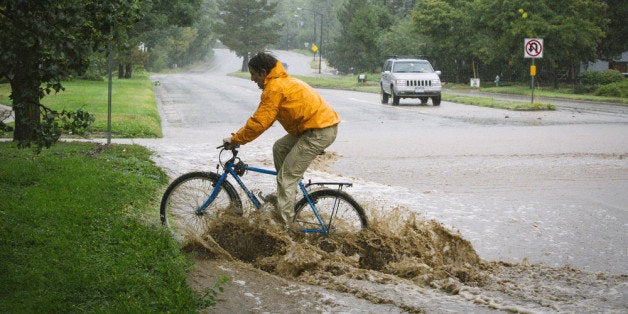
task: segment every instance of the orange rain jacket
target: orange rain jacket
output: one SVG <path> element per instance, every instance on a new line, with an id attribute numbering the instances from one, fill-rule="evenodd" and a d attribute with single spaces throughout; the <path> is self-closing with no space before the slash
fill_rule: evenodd
<path id="1" fill-rule="evenodd" d="M 290 135 L 299 137 L 304 131 L 311 129 L 320 129 L 335 125 L 340 122 L 339 116 L 323 98 L 311 87 L 302 81 L 292 77 L 286 72 L 281 62 L 277 62 L 275 66 L 265 78 L 264 88 L 261 95 L 261 100 L 255 113 L 250 117 L 242 128 L 232 135 L 232 142 L 239 144 L 245 144 L 255 139 L 271 126 L 276 119 Z"/>

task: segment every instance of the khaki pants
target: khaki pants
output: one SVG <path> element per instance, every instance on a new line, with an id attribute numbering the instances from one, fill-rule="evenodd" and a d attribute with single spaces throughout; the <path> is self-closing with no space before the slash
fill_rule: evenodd
<path id="1" fill-rule="evenodd" d="M 312 161 L 334 142 L 337 134 L 337 125 L 321 129 L 313 129 L 305 131 L 301 136 L 296 137 L 289 134 L 276 141 L 273 147 L 273 155 L 275 167 L 277 171 L 277 208 L 285 223 L 291 223 L 293 218 L 297 192 L 298 183 Z"/>

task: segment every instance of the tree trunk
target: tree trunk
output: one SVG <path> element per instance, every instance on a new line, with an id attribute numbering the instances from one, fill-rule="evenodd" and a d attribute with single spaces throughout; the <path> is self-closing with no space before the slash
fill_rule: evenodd
<path id="1" fill-rule="evenodd" d="M 243 56 L 243 59 L 241 71 L 244 72 L 248 72 L 248 65 L 249 59 L 249 55 L 248 53 Z"/>
<path id="2" fill-rule="evenodd" d="M 125 74 L 124 67 L 122 64 L 119 64 L 118 67 L 118 79 L 123 79 Z"/>
<path id="3" fill-rule="evenodd" d="M 130 64 L 126 64 L 126 71 L 124 77 L 128 79 L 131 78 L 132 74 L 132 65 Z"/>
<path id="4" fill-rule="evenodd" d="M 37 140 L 37 131 L 40 127 L 40 108 L 39 104 L 40 96 L 40 81 L 37 75 L 37 62 L 30 61 L 27 55 L 24 58 L 17 69 L 13 78 L 10 82 L 13 107 L 15 114 L 15 126 L 13 140 L 19 142 L 28 142 Z"/>

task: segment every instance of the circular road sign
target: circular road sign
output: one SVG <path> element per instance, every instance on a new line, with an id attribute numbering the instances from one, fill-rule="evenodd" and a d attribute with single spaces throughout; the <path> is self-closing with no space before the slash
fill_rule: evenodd
<path id="1" fill-rule="evenodd" d="M 526 38 L 524 41 L 524 57 L 527 58 L 542 58 L 543 56 L 543 39 L 537 38 Z"/>

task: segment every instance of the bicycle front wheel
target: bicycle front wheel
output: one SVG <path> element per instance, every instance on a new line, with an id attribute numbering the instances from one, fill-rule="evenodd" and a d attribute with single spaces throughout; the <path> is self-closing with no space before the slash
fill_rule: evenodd
<path id="1" fill-rule="evenodd" d="M 205 231 L 209 222 L 222 212 L 228 211 L 232 213 L 242 213 L 242 207 L 241 200 L 235 189 L 228 181 L 224 180 L 216 197 L 212 203 L 202 212 L 197 211 L 211 195 L 219 179 L 219 175 L 212 172 L 192 172 L 183 175 L 177 178 L 168 186 L 161 200 L 160 213 L 161 222 L 168 227 L 181 233 L 190 232 L 196 234 L 200 234 Z"/>
<path id="2" fill-rule="evenodd" d="M 367 228 L 367 221 L 365 213 L 362 207 L 348 194 L 339 190 L 327 189 L 323 189 L 312 192 L 308 195 L 314 205 L 323 223 L 327 228 L 329 233 L 358 232 L 359 230 Z M 306 198 L 305 197 L 295 204 L 295 215 L 293 221 L 296 227 L 302 230 L 307 230 L 315 232 L 322 230 L 320 223 Z"/>

